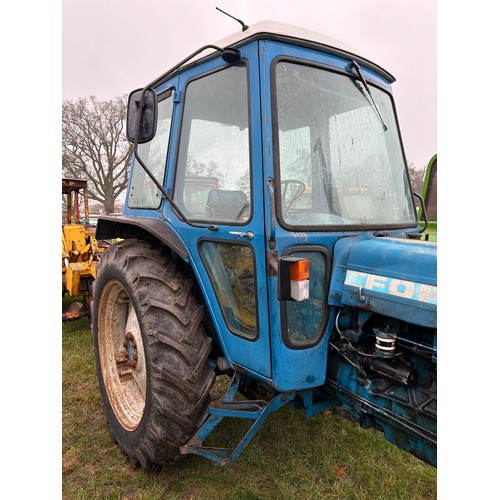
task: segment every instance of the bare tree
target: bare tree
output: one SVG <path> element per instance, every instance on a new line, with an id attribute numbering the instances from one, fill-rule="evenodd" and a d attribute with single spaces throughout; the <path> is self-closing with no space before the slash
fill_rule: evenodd
<path id="1" fill-rule="evenodd" d="M 202 162 L 195 159 L 191 156 L 189 156 L 187 162 L 187 175 L 192 176 L 218 177 L 219 182 L 223 183 L 225 181 L 226 175 L 216 162 L 211 161 L 207 164 Z"/>
<path id="2" fill-rule="evenodd" d="M 408 169 L 412 190 L 415 192 L 420 193 L 422 192 L 423 182 L 425 174 L 425 169 L 420 168 L 416 166 L 411 162 L 408 162 Z"/>
<path id="3" fill-rule="evenodd" d="M 116 199 L 126 188 L 132 152 L 132 146 L 126 139 L 124 131 L 126 116 L 126 96 L 117 97 L 111 100 L 101 101 L 92 96 L 88 98 L 80 98 L 74 101 L 69 100 L 63 102 L 62 111 L 62 164 L 63 174 L 68 177 L 83 178 L 88 180 L 89 199 L 102 203 L 106 214 L 113 213 Z"/>

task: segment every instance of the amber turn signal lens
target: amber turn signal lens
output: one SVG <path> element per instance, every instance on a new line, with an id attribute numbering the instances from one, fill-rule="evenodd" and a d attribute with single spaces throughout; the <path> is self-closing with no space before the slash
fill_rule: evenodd
<path id="1" fill-rule="evenodd" d="M 303 259 L 298 261 L 297 261 L 292 264 L 290 270 L 290 279 L 293 281 L 299 281 L 309 279 L 309 259 Z"/>

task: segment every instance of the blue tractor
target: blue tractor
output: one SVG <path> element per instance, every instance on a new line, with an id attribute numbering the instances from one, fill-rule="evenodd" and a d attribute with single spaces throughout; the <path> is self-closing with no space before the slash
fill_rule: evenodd
<path id="1" fill-rule="evenodd" d="M 272 412 L 288 404 L 305 411 L 306 419 L 335 406 L 341 416 L 382 431 L 387 440 L 436 466 L 437 370 L 437 295 L 436 244 L 422 240 L 391 90 L 392 74 L 343 44 L 324 35 L 281 24 L 262 21 L 213 45 L 204 46 L 142 89 L 130 93 L 126 134 L 135 147 L 123 215 L 99 217 L 96 238 L 117 241 L 101 256 L 93 291 L 93 330 L 96 370 L 106 416 L 116 441 L 135 466 L 153 470 L 195 453 L 223 465 L 233 462 Z M 232 449 L 207 446 L 204 441 L 224 418 L 247 419 L 251 426 L 242 440 Z M 220 399 L 211 399 L 211 390 L 218 376 L 231 381 Z"/>

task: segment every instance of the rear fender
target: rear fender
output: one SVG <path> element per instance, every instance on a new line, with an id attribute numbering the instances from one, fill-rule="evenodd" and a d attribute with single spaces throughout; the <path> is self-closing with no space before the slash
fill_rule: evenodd
<path id="1" fill-rule="evenodd" d="M 125 216 L 100 216 L 98 220 L 96 231 L 96 240 L 123 238 L 121 239 L 136 238 L 153 242 L 159 242 L 168 247 L 188 263 L 189 255 L 184 244 L 173 231 L 164 221 L 157 219 L 143 217 Z"/>

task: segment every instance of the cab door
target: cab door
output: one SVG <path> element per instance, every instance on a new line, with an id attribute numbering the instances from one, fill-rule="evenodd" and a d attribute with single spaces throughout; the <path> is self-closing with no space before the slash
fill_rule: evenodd
<path id="1" fill-rule="evenodd" d="M 241 61 L 228 65 L 219 57 L 192 68 L 180 74 L 176 94 L 175 116 L 178 136 L 170 139 L 176 145 L 169 151 L 170 174 L 169 185 L 173 186 L 173 199 L 191 224 L 184 223 L 169 206 L 165 206 L 165 218 L 172 221 L 186 245 L 220 340 L 226 358 L 230 364 L 239 366 L 263 379 L 270 378 L 271 372 L 263 201 L 262 148 L 260 133 L 260 101 L 257 42 L 240 48 Z"/>

